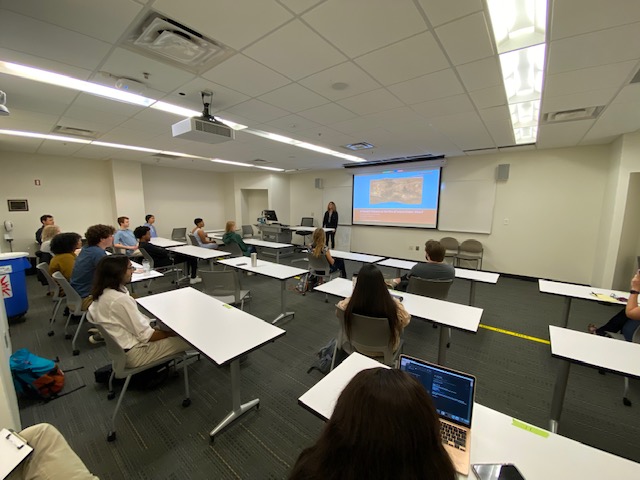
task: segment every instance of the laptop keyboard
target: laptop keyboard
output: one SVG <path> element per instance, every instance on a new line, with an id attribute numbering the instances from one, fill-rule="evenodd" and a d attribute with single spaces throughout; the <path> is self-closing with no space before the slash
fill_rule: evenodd
<path id="1" fill-rule="evenodd" d="M 466 444 L 467 430 L 461 428 L 451 424 L 441 422 L 441 436 L 442 442 L 460 450 L 466 451 Z"/>

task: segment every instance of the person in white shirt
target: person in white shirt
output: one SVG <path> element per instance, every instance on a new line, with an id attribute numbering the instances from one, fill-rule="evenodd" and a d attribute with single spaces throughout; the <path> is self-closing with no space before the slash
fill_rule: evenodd
<path id="1" fill-rule="evenodd" d="M 185 351 L 192 348 L 184 340 L 171 331 L 150 327 L 151 320 L 138 310 L 136 302 L 130 295 L 125 285 L 130 282 L 134 268 L 127 257 L 123 255 L 113 255 L 102 258 L 97 266 L 92 292 L 93 302 L 89 308 L 92 322 L 102 326 L 126 353 L 126 366 L 130 368 L 142 366 L 164 357 Z"/>

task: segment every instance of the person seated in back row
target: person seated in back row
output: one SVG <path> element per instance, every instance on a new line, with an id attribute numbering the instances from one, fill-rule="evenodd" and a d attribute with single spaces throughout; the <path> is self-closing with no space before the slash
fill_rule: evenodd
<path id="1" fill-rule="evenodd" d="M 54 256 L 49 265 L 49 271 L 50 275 L 58 271 L 62 273 L 65 278 L 70 282 L 76 259 L 76 250 L 82 247 L 82 240 L 79 234 L 71 232 L 57 234 L 51 241 L 51 250 Z"/>
<path id="2" fill-rule="evenodd" d="M 155 221 L 155 216 L 151 214 L 147 214 L 145 217 L 145 222 L 144 226 L 148 227 L 150 230 L 150 234 L 151 238 L 155 238 L 158 236 L 154 225 Z"/>
<path id="3" fill-rule="evenodd" d="M 119 226 L 119 230 L 117 230 L 114 236 L 113 243 L 114 248 L 118 249 L 122 249 L 127 256 L 140 256 L 138 249 L 138 243 L 132 231 L 129 229 L 130 221 L 128 217 L 122 216 L 117 219 Z"/>
<path id="4" fill-rule="evenodd" d="M 597 327 L 593 324 L 589 324 L 587 332 L 603 336 L 607 336 L 607 332 L 617 333 L 621 332 L 626 341 L 633 342 L 633 335 L 640 326 L 640 308 L 638 304 L 638 293 L 640 290 L 640 271 L 637 271 L 631 281 L 631 286 L 629 298 L 624 309 L 619 312 L 614 316 L 603 326 Z"/>
<path id="5" fill-rule="evenodd" d="M 182 263 L 186 264 L 190 273 L 190 284 L 195 284 L 199 283 L 203 280 L 197 276 L 198 260 L 194 257 L 178 254 L 172 256 L 168 250 L 150 243 L 151 236 L 151 232 L 148 226 L 139 226 L 134 231 L 134 235 L 138 241 L 139 248 L 145 250 L 153 260 L 154 267 L 164 267 Z"/>
<path id="6" fill-rule="evenodd" d="M 408 274 L 394 280 L 394 285 L 397 290 L 406 291 L 409 283 L 409 279 L 413 276 L 429 280 L 453 280 L 455 276 L 455 267 L 444 262 L 446 250 L 438 240 L 428 240 L 425 244 L 425 252 L 426 262 L 419 262 L 412 268 Z"/>
<path id="7" fill-rule="evenodd" d="M 199 246 L 205 248 L 214 249 L 218 249 L 218 244 L 213 240 L 209 239 L 209 238 L 203 229 L 205 224 L 202 218 L 195 218 L 194 221 L 195 227 L 193 228 L 191 233 L 193 234 Z"/>
<path id="8" fill-rule="evenodd" d="M 236 228 L 236 221 L 227 221 L 225 228 L 225 232 L 222 239 L 224 244 L 235 243 L 240 247 L 244 256 L 250 256 L 251 254 L 256 252 L 255 246 L 246 245 L 239 234 L 235 232 Z"/>
<path id="9" fill-rule="evenodd" d="M 42 244 L 42 235 L 43 229 L 47 226 L 56 224 L 54 222 L 54 217 L 51 215 L 47 214 L 40 216 L 41 226 L 35 233 L 36 242 L 40 245 Z"/>
<path id="10" fill-rule="evenodd" d="M 332 273 L 339 270 L 342 278 L 347 278 L 345 263 L 343 259 L 339 258 L 334 259 L 331 255 L 329 248 L 325 244 L 325 233 L 322 228 L 318 228 L 313 232 L 312 239 L 311 249 L 310 253 L 315 257 L 325 257 L 330 267 L 329 270 Z"/>

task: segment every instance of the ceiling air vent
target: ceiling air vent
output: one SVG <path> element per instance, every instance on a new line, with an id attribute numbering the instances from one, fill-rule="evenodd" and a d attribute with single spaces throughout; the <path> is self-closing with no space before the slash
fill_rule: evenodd
<path id="1" fill-rule="evenodd" d="M 348 150 L 356 151 L 370 149 L 374 148 L 376 147 L 372 144 L 363 141 L 363 142 L 354 143 L 343 146 L 343 148 L 350 149 Z"/>
<path id="2" fill-rule="evenodd" d="M 79 128 L 63 126 L 64 125 L 57 125 L 53 128 L 51 133 L 56 134 L 67 136 L 72 136 L 84 138 L 89 139 L 97 139 L 99 135 L 99 132 Z"/>
<path id="3" fill-rule="evenodd" d="M 269 161 L 264 159 L 257 158 L 253 160 L 251 160 L 251 163 L 253 163 L 257 165 L 265 165 L 271 163 L 273 163 Z"/>
<path id="4" fill-rule="evenodd" d="M 554 112 L 550 112 L 543 114 L 541 124 L 549 124 L 581 120 L 594 119 L 598 116 L 603 109 L 603 106 L 595 106 L 591 107 L 587 107 L 575 109 Z"/>

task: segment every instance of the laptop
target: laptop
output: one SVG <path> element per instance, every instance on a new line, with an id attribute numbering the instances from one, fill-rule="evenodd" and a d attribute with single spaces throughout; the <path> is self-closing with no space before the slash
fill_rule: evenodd
<path id="1" fill-rule="evenodd" d="M 453 370 L 412 357 L 405 355 L 400 355 L 399 368 L 417 379 L 425 388 L 431 396 L 440 419 L 442 441 L 456 469 L 460 474 L 468 475 L 470 462 L 471 428 L 472 417 L 475 394 L 476 378 L 471 375 Z"/>

